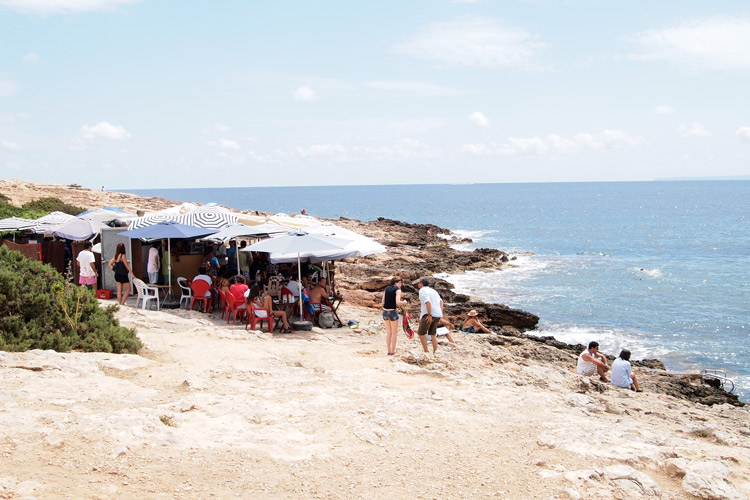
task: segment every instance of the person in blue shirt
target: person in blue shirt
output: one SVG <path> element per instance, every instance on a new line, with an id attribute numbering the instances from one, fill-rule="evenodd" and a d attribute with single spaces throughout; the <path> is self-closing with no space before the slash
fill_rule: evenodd
<path id="1" fill-rule="evenodd" d="M 632 371 L 630 360 L 631 352 L 624 348 L 620 353 L 619 357 L 612 363 L 610 380 L 612 384 L 616 386 L 633 390 L 637 392 L 642 392 L 636 376 Z"/>

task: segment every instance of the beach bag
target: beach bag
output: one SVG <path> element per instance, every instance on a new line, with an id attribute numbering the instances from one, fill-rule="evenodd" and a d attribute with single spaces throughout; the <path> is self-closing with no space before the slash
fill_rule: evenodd
<path id="1" fill-rule="evenodd" d="M 411 325 L 411 319 L 407 309 L 403 306 L 402 313 L 403 322 L 402 324 L 404 332 L 409 339 L 413 338 L 413 331 Z"/>
<path id="2" fill-rule="evenodd" d="M 321 313 L 320 314 L 318 320 L 319 326 L 322 328 L 334 328 L 334 316 L 332 312 L 326 311 Z"/>

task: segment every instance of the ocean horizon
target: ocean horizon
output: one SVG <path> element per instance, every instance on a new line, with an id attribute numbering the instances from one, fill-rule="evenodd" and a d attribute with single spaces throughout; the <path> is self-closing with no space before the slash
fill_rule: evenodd
<path id="1" fill-rule="evenodd" d="M 461 292 L 483 301 L 499 303 L 540 315 L 540 327 L 532 334 L 551 335 L 565 342 L 585 344 L 596 339 L 607 353 L 615 355 L 623 348 L 631 349 L 634 359 L 658 358 L 671 370 L 707 369 L 722 370 L 733 381 L 742 400 L 750 400 L 750 355 L 747 351 L 750 328 L 750 226 L 750 180 L 658 181 L 634 182 L 412 185 L 151 189 L 121 190 L 143 196 L 159 196 L 177 201 L 221 204 L 235 209 L 279 213 L 299 213 L 303 208 L 311 216 L 333 219 L 344 217 L 368 221 L 383 217 L 414 223 L 431 223 L 473 240 L 458 249 L 497 248 L 519 258 L 502 271 L 443 275 Z"/>

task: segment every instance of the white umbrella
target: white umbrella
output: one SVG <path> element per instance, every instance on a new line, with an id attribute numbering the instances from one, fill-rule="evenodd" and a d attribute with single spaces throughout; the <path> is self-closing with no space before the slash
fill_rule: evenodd
<path id="1" fill-rule="evenodd" d="M 34 228 L 37 221 L 13 216 L 11 217 L 0 219 L 0 232 L 7 231 L 21 231 L 30 229 Z"/>
<path id="2" fill-rule="evenodd" d="M 288 232 L 289 228 L 273 224 L 262 224 L 253 226 L 249 226 L 241 223 L 237 223 L 226 227 L 213 234 L 201 239 L 205 241 L 224 241 L 234 239 L 241 237 L 246 237 L 267 238 L 272 235 L 276 235 Z M 239 253 L 235 251 L 235 258 L 237 262 L 237 268 L 239 271 Z"/>
<path id="3" fill-rule="evenodd" d="M 319 224 L 305 228 L 305 231 L 313 235 L 320 235 L 334 237 L 342 240 L 346 240 L 346 244 L 343 249 L 318 253 L 314 259 L 319 262 L 359 256 L 365 256 L 379 253 L 383 253 L 387 251 L 386 247 L 372 239 L 356 232 L 341 227 L 329 222 L 321 222 Z M 292 262 L 296 259 L 296 255 L 292 254 L 275 254 L 270 257 L 271 263 L 287 263 Z"/>
<path id="4" fill-rule="evenodd" d="M 104 207 L 100 209 L 90 210 L 80 213 L 77 217 L 84 219 L 91 219 L 106 224 L 108 224 L 114 221 L 128 222 L 138 217 L 137 216 L 120 209 L 113 207 Z"/>
<path id="5" fill-rule="evenodd" d="M 320 252 L 324 252 L 334 250 L 340 250 L 346 245 L 347 241 L 321 235 L 313 235 L 301 230 L 291 231 L 284 235 L 273 237 L 248 246 L 245 250 L 250 251 L 287 254 L 292 253 L 297 254 L 298 272 L 299 283 L 301 283 L 301 256 L 306 256 L 311 257 Z M 301 322 L 303 319 L 303 313 L 302 294 L 300 294 L 299 302 L 300 318 Z"/>
<path id="6" fill-rule="evenodd" d="M 58 211 L 56 211 L 36 219 L 33 231 L 38 234 L 48 233 L 64 223 L 76 218 L 77 217 Z"/>
<path id="7" fill-rule="evenodd" d="M 80 241 L 87 240 L 100 233 L 102 228 L 109 227 L 104 224 L 95 220 L 75 218 L 62 224 L 51 231 L 51 234 L 58 237 L 76 241 Z"/>

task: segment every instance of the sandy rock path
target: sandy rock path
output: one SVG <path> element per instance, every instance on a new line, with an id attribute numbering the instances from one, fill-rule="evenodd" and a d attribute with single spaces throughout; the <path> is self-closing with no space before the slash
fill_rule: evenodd
<path id="1" fill-rule="evenodd" d="M 351 499 L 356 498 L 694 498 L 699 489 L 703 498 L 746 498 L 749 486 L 750 438 L 746 408 L 700 407 L 662 395 L 597 389 L 568 370 L 530 360 L 520 348 L 489 347 L 468 336 L 459 337 L 457 346 L 442 345 L 437 356 L 422 356 L 416 340 L 399 339 L 399 357 L 384 356 L 384 333 L 375 311 L 343 306 L 342 317 L 360 319 L 360 331 L 345 328 L 272 336 L 187 310 L 145 311 L 126 306 L 117 313 L 122 325 L 135 327 L 146 347 L 140 356 L 50 352 L 0 353 L 0 444 L 0 498 L 90 499 L 297 498 Z"/>

